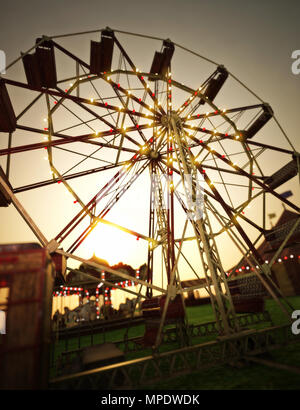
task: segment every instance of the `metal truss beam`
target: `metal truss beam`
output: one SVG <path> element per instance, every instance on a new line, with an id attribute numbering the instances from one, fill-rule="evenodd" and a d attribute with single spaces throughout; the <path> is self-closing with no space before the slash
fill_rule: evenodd
<path id="1" fill-rule="evenodd" d="M 170 380 L 184 374 L 190 374 L 210 368 L 224 365 L 252 357 L 266 352 L 283 348 L 288 344 L 295 344 L 300 342 L 300 335 L 293 335 L 289 325 L 271 327 L 266 329 L 246 331 L 243 335 L 183 348 L 146 357 L 103 367 L 53 379 L 49 383 L 50 389 L 65 389 L 69 390 L 88 389 L 103 389 L 136 388 L 140 386 L 156 385 L 163 381 Z"/>

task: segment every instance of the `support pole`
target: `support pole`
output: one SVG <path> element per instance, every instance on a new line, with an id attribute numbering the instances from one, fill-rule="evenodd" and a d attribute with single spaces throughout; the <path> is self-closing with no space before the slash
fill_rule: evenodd
<path id="1" fill-rule="evenodd" d="M 34 234 L 42 245 L 42 246 L 47 247 L 48 243 L 49 243 L 46 238 L 24 208 L 16 197 L 13 193 L 9 186 L 6 183 L 2 177 L 0 175 L 0 184 L 1 186 L 9 196 L 11 199 L 15 207 L 21 216 Z"/>

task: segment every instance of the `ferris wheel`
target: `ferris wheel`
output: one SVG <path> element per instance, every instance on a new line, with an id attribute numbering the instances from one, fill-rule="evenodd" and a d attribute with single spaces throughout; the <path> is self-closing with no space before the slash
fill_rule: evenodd
<path id="1" fill-rule="evenodd" d="M 80 248 L 98 224 L 106 224 L 144 241 L 147 247 L 147 276 L 136 280 L 146 291 L 143 297 L 152 301 L 154 291 L 167 297 L 162 322 L 167 314 L 168 305 L 182 294 L 181 279 L 180 260 L 184 259 L 200 281 L 194 288 L 204 288 L 210 297 L 217 322 L 225 335 L 236 331 L 235 314 L 223 264 L 222 248 L 224 244 L 239 251 L 245 257 L 268 291 L 286 311 L 275 290 L 280 291 L 269 275 L 272 263 L 266 264 L 254 245 L 269 232 L 266 228 L 266 197 L 281 201 L 299 214 L 299 207 L 279 194 L 276 189 L 299 173 L 299 154 L 275 117 L 272 108 L 255 94 L 224 67 L 170 40 L 104 28 L 93 32 L 38 38 L 34 46 L 8 67 L 8 74 L 18 65 L 24 80 L 5 78 L 0 79 L 0 131 L 7 135 L 7 146 L 0 150 L 1 158 L 6 158 L 6 172 L 1 170 L 1 206 L 7 206 L 12 201 L 42 245 L 52 254 L 59 254 L 120 276 L 127 280 L 129 276 L 78 256 Z M 49 202 L 56 202 L 50 187 L 59 183 L 70 195 L 78 208 L 72 214 L 63 212 L 63 202 L 58 198 L 61 214 L 57 228 L 54 216 L 50 223 L 56 233 L 48 240 L 19 201 L 18 195 L 25 192 L 29 195 L 42 189 Z M 145 175 L 145 193 L 137 193 L 137 201 L 145 201 L 147 206 L 140 208 L 146 225 L 143 233 L 126 226 L 126 214 L 122 225 L 108 220 L 111 213 Z M 88 183 L 88 194 L 81 194 L 87 185 L 72 182 L 101 174 L 101 185 Z M 197 259 L 196 266 L 185 256 L 182 248 L 188 242 L 193 243 Z M 73 40 L 76 48 L 78 37 L 83 39 L 85 59 L 63 43 Z M 156 283 L 156 258 L 162 263 L 165 285 Z M 42 153 L 44 161 L 42 171 L 36 170 Z M 48 177 L 36 180 L 45 170 L 47 165 Z M 287 235 L 299 228 L 299 219 Z M 86 40 L 87 35 L 98 36 L 92 40 Z M 191 75 L 186 67 L 193 67 Z M 18 175 L 22 183 L 17 185 Z M 251 206 L 255 213 L 249 214 Z"/>

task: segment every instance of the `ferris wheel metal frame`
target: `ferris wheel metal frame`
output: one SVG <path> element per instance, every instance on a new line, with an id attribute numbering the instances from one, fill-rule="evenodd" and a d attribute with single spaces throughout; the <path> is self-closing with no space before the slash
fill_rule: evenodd
<path id="1" fill-rule="evenodd" d="M 33 47 L 6 68 L 22 61 L 28 83 L 5 78 L 0 79 L 1 96 L 0 131 L 8 133 L 8 147 L 0 150 L 0 156 L 7 156 L 6 173 L 0 176 L 1 190 L 7 205 L 12 202 L 40 242 L 51 254 L 55 253 L 117 275 L 126 280 L 132 280 L 131 276 L 77 256 L 75 252 L 99 222 L 105 223 L 148 242 L 147 278 L 134 279 L 139 286 L 138 298 L 151 299 L 155 290 L 166 297 L 155 347 L 159 346 L 169 304 L 179 295 L 183 300 L 183 292 L 203 287 L 209 295 L 220 335 L 226 336 L 240 333 L 225 273 L 216 242 L 218 235 L 225 233 L 247 261 L 266 289 L 289 318 L 292 307 L 287 300 L 278 298 L 282 293 L 271 277 L 271 267 L 288 239 L 299 226 L 299 217 L 269 264 L 265 263 L 240 222 L 247 223 L 259 232 L 258 240 L 267 232 L 265 222 L 265 201 L 266 193 L 278 199 L 299 213 L 299 207 L 277 193 L 275 189 L 299 173 L 299 154 L 277 120 L 271 108 L 223 66 L 169 40 L 106 28 L 89 32 L 39 38 Z M 80 210 L 53 239 L 48 240 L 18 200 L 17 194 L 49 185 L 61 182 L 80 206 Z M 148 236 L 109 221 L 105 217 L 147 168 L 151 173 Z M 53 178 L 13 188 L 9 180 L 11 155 L 40 149 L 45 149 Z M 174 79 L 171 70 L 171 62 L 176 47 L 217 67 L 213 72 L 198 88 L 192 88 Z M 184 257 L 182 246 L 186 240 L 195 240 L 202 264 L 201 271 L 205 278 L 205 284 L 182 290 L 178 266 L 179 257 Z M 139 70 L 119 40 L 118 34 L 150 39 L 162 42 L 161 52 L 156 50 L 150 72 Z M 78 163 L 63 174 L 53 158 L 53 149 L 64 149 L 84 158 L 80 163 L 96 156 L 104 148 L 116 152 L 115 160 L 99 167 L 71 173 Z M 220 108 L 214 101 L 224 84 L 230 77 L 257 99 L 260 103 L 229 109 Z M 71 112 L 81 124 L 89 127 L 91 132 L 74 136 L 55 129 L 54 114 L 67 103 L 72 103 L 79 109 L 93 117 L 86 122 L 75 112 Z M 120 168 L 86 204 L 68 182 L 73 179 L 115 168 Z M 84 61 L 57 42 L 61 38 L 96 33 L 100 34 L 100 41 L 91 41 L 90 64 Z M 272 119 L 275 121 L 291 149 L 285 149 L 252 139 Z M 272 175 L 265 175 L 259 164 L 259 156 L 266 151 L 275 152 L 292 157 L 292 161 Z M 36 128 L 21 125 L 22 118 L 41 98 L 45 98 L 47 109 L 46 117 L 47 127 Z M 38 92 L 37 96 L 16 116 L 6 86 Z M 233 184 L 224 182 L 223 174 L 244 178 L 245 184 L 237 184 L 247 189 L 247 198 L 235 207 L 228 191 Z M 56 79 L 55 51 L 61 52 L 74 63 L 75 75 L 68 78 Z M 167 288 L 157 286 L 153 278 L 153 263 L 155 250 L 160 247 L 167 278 Z M 263 197 L 263 227 L 244 215 L 244 209 L 257 197 Z M 13 134 L 16 130 L 45 136 L 43 142 L 12 146 Z M 174 227 L 175 221 L 174 200 L 178 203 L 187 217 L 180 238 L 175 238 Z M 237 144 L 247 159 L 242 165 L 237 165 L 222 144 L 228 143 Z M 88 217 L 90 222 L 66 251 L 62 250 L 63 242 Z M 67 149 L 68 144 L 83 143 L 96 147 L 90 155 Z M 99 80 L 104 81 L 114 94 L 111 98 L 101 95 L 94 84 Z M 81 95 L 81 88 L 87 83 L 92 86 L 98 98 L 92 99 Z M 246 128 L 239 129 L 238 122 L 243 114 L 255 111 Z M 173 101 L 174 89 L 187 94 L 176 110 Z M 119 54 L 118 69 L 111 70 L 115 48 Z M 212 214 L 221 227 L 216 233 L 212 226 Z M 186 230 L 189 223 L 192 227 L 194 236 L 187 239 Z M 221 180 L 215 183 L 209 175 L 215 170 Z M 101 131 L 96 130 L 92 123 L 96 119 L 103 125 Z M 217 187 L 220 183 L 229 198 L 229 204 Z M 141 88 L 130 87 L 130 79 L 134 79 Z M 110 198 L 99 212 L 98 208 L 106 197 Z M 60 86 L 65 83 L 71 83 L 66 90 Z M 253 174 L 254 165 L 258 169 L 259 175 Z M 128 156 L 126 160 L 119 160 L 124 153 Z M 126 79 L 127 84 L 121 84 L 120 78 Z M 141 289 L 146 287 L 146 294 L 142 296 Z M 216 127 L 215 120 L 222 121 Z M 178 186 L 184 191 L 179 193 Z M 99 114 L 100 108 L 105 114 Z"/>

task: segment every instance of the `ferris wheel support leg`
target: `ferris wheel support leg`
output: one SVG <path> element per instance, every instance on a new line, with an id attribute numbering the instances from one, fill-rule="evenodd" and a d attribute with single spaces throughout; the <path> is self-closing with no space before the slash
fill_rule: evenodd
<path id="1" fill-rule="evenodd" d="M 25 209 L 21 204 L 19 200 L 16 197 L 8 185 L 0 175 L 0 186 L 11 199 L 15 207 L 21 216 L 34 234 L 42 245 L 42 246 L 47 247 L 49 243 L 48 241 L 36 224 Z"/>
<path id="2" fill-rule="evenodd" d="M 239 331 L 235 317 L 234 307 L 227 288 L 225 274 L 218 253 L 216 243 L 210 244 L 211 237 L 207 231 L 207 229 L 211 230 L 209 219 L 205 211 L 200 219 L 197 217 L 193 224 L 194 231 L 199 245 L 199 251 L 203 266 L 206 279 L 209 285 L 210 280 L 215 294 L 210 294 L 213 311 L 214 311 L 219 332 L 228 335 Z M 182 141 L 182 129 L 181 125 L 176 123 L 176 118 L 172 114 L 170 124 L 173 131 L 177 147 L 179 152 L 177 158 L 178 164 L 181 165 L 180 173 L 184 184 L 185 175 L 192 175 L 192 185 L 195 193 L 197 184 L 197 167 L 190 157 L 189 151 L 186 148 L 186 141 Z M 223 291 L 221 284 L 225 285 L 225 294 Z M 206 257 L 206 263 L 203 258 L 203 253 Z M 226 306 L 229 302 L 229 308 Z M 233 320 L 233 327 L 232 324 L 231 317 Z M 195 209 L 196 213 L 199 212 Z"/>
<path id="3" fill-rule="evenodd" d="M 287 317 L 289 320 L 290 322 L 291 320 L 291 315 L 285 307 L 267 282 L 257 270 L 255 272 L 269 293 L 277 303 L 280 307 L 283 312 Z M 261 267 L 262 270 L 268 279 L 271 277 L 271 273 L 270 268 L 267 264 L 263 264 Z"/>
<path id="4" fill-rule="evenodd" d="M 257 269 L 247 254 L 248 252 L 244 253 L 242 247 L 241 248 L 242 243 L 232 229 L 226 230 L 229 237 L 242 254 L 249 264 L 253 269 L 256 275 L 272 298 L 273 298 L 283 312 L 283 313 L 287 315 L 290 321 L 290 315 L 282 304 L 274 291 L 272 291 L 272 288 L 276 290 L 281 297 L 293 312 L 295 310 L 293 307 L 283 295 L 279 287 L 273 282 L 271 275 L 271 267 L 285 245 L 289 238 L 293 233 L 297 226 L 300 221 L 300 218 L 296 223 L 287 237 L 280 247 L 270 263 L 268 264 L 261 265 L 261 268 L 269 281 L 270 285 L 267 282 L 259 273 Z M 220 223 L 222 223 L 221 219 L 216 210 L 211 203 L 209 203 L 210 211 L 214 212 L 215 216 Z M 259 264 L 258 260 L 255 262 Z M 238 240 L 240 243 L 239 245 Z M 270 284 L 272 287 L 271 289 Z"/>
<path id="5" fill-rule="evenodd" d="M 170 300 L 172 300 L 176 297 L 178 289 L 181 294 L 181 296 L 183 300 L 182 290 L 180 285 L 177 287 L 175 279 L 176 279 L 176 275 L 177 267 L 179 259 L 181 252 L 183 241 L 181 241 L 178 253 L 173 267 L 171 272 L 170 279 L 169 283 L 167 287 L 167 294 L 166 299 L 163 310 L 162 316 L 159 327 L 154 347 L 154 350 L 157 349 L 161 341 L 161 335 L 163 327 L 165 322 L 169 304 Z M 185 235 L 188 223 L 188 220 L 186 220 L 183 231 L 182 236 L 182 240 L 185 236 Z M 184 307 L 184 302 L 182 299 L 183 305 Z"/>

